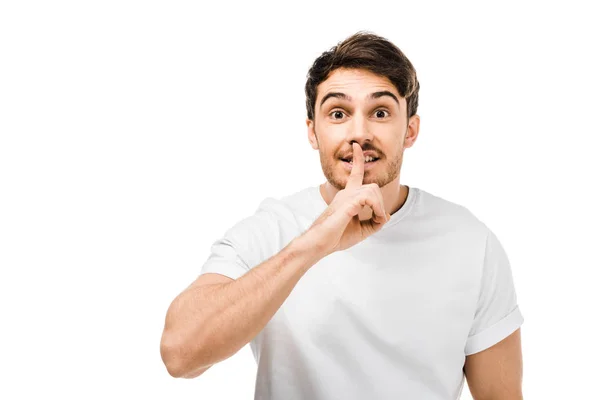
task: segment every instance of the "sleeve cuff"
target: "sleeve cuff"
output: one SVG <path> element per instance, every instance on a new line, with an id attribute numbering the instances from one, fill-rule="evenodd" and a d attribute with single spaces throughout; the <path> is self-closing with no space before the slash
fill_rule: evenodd
<path id="1" fill-rule="evenodd" d="M 505 317 L 501 320 L 481 332 L 474 335 L 468 338 L 465 347 L 465 355 L 470 355 L 479 352 L 488 348 L 499 342 L 511 334 L 519 328 L 524 321 L 521 311 L 517 305 L 510 314 Z"/>
<path id="2" fill-rule="evenodd" d="M 220 261 L 213 261 L 205 264 L 202 268 L 200 275 L 207 273 L 217 273 L 228 277 L 232 279 L 236 279 L 244 275 L 247 271 L 243 269 L 234 263 L 230 261 L 218 262 Z"/>

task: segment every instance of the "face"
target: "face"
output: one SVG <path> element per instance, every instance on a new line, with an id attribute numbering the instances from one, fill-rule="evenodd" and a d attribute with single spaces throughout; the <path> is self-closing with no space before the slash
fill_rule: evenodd
<path id="1" fill-rule="evenodd" d="M 340 68 L 333 71 L 328 78 L 317 87 L 314 121 L 307 119 L 309 141 L 314 149 L 319 151 L 322 168 L 327 181 L 338 190 L 345 188 L 347 180 L 350 174 L 351 166 L 341 158 L 352 154 L 352 142 L 356 141 L 364 152 L 374 152 L 378 160 L 365 163 L 363 184 L 374 183 L 381 187 L 394 182 L 398 183 L 404 148 L 412 146 L 418 133 L 419 117 L 415 114 L 409 121 L 407 117 L 406 100 L 400 95 L 393 84 L 386 78 L 361 69 L 344 69 Z"/>

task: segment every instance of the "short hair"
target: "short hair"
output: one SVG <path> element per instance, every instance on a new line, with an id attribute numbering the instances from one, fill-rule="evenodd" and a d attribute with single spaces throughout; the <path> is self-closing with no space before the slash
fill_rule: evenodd
<path id="1" fill-rule="evenodd" d="M 331 73 L 338 68 L 357 69 L 364 69 L 381 76 L 388 78 L 396 88 L 399 94 L 406 99 L 407 107 L 407 117 L 409 118 L 416 113 L 418 105 L 418 94 L 420 86 L 415 69 L 410 61 L 398 47 L 386 39 L 368 31 L 359 31 L 320 55 L 314 62 L 308 72 L 305 88 L 307 113 L 308 119 L 314 120 L 315 114 L 315 106 L 317 94 L 317 86 L 328 78 Z"/>

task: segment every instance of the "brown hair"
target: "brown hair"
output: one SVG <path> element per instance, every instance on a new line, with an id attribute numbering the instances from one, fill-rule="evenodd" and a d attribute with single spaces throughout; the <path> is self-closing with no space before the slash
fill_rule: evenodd
<path id="1" fill-rule="evenodd" d="M 401 96 L 405 98 L 407 103 L 407 117 L 409 118 L 416 113 L 418 105 L 418 94 L 420 86 L 417 78 L 415 69 L 409 60 L 399 48 L 385 38 L 366 31 L 359 31 L 322 54 L 315 60 L 308 73 L 305 87 L 307 115 L 310 120 L 314 120 L 317 91 L 317 85 L 326 80 L 330 73 L 339 68 L 364 69 L 389 79 L 396 88 Z"/>

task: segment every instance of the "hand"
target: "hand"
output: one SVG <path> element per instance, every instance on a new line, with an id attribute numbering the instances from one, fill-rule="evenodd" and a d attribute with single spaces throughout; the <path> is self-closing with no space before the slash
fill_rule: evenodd
<path id="1" fill-rule="evenodd" d="M 327 254 L 346 249 L 360 242 L 381 229 L 383 225 L 390 219 L 390 215 L 386 212 L 381 191 L 378 185 L 374 183 L 363 185 L 364 171 L 364 156 L 359 143 L 353 143 L 353 166 L 345 188 L 339 191 L 327 208 L 313 223 L 308 230 L 319 247 Z M 373 211 L 373 215 L 370 219 L 361 221 L 357 215 L 364 206 L 369 206 Z"/>

